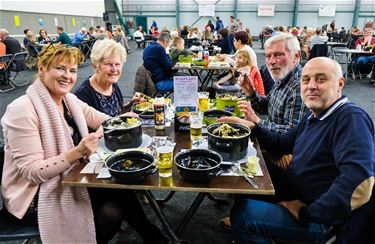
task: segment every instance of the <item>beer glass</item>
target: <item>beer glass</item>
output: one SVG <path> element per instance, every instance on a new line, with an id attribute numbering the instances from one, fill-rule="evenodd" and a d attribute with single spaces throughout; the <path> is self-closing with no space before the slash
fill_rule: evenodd
<path id="1" fill-rule="evenodd" d="M 189 113 L 190 125 L 190 133 L 191 141 L 197 141 L 202 140 L 202 135 L 203 117 L 203 113 L 201 112 L 191 112 Z"/>
<path id="2" fill-rule="evenodd" d="M 157 158 L 157 162 L 159 170 L 159 177 L 171 177 L 172 175 L 173 157 L 173 153 L 174 147 L 173 142 L 169 141 L 164 141 L 166 142 L 160 143 L 158 144 L 156 148 Z"/>
<path id="3" fill-rule="evenodd" d="M 203 112 L 207 110 L 208 109 L 209 97 L 209 92 L 198 92 L 199 106 L 199 111 Z"/>

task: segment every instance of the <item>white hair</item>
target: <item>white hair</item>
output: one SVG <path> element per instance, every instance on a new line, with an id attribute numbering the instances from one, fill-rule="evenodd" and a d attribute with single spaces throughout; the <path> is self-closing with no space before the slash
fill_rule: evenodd
<path id="1" fill-rule="evenodd" d="M 297 52 L 300 52 L 300 45 L 297 39 L 294 35 L 287 33 L 281 33 L 271 37 L 265 42 L 264 47 L 266 49 L 271 45 L 278 42 L 282 41 L 286 43 L 286 47 L 287 49 L 293 57 Z"/>

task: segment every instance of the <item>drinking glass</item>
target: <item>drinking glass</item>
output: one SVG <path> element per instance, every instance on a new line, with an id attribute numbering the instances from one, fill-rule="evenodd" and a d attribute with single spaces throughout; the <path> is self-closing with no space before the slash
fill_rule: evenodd
<path id="1" fill-rule="evenodd" d="M 209 92 L 200 92 L 198 93 L 199 105 L 199 111 L 203 112 L 207 110 L 208 109 L 209 97 Z"/>
<path id="2" fill-rule="evenodd" d="M 163 142 L 161 140 L 156 146 L 157 162 L 159 170 L 159 177 L 171 177 L 172 175 L 173 157 L 173 153 L 174 147 L 173 142 L 167 140 Z"/>
<path id="3" fill-rule="evenodd" d="M 189 113 L 190 125 L 190 133 L 191 141 L 197 141 L 202 140 L 202 135 L 203 117 L 203 113 L 201 112 L 191 112 Z"/>

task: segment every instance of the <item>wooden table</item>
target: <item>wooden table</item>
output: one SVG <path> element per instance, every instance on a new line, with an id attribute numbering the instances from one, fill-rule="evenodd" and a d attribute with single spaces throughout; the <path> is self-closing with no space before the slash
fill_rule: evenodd
<path id="1" fill-rule="evenodd" d="M 208 66 L 209 67 L 201 66 L 197 66 L 185 67 L 183 66 L 181 67 L 177 64 L 171 69 L 176 70 L 186 70 L 193 76 L 197 76 L 199 80 L 200 84 L 199 91 L 205 91 L 209 84 L 212 79 L 212 76 L 215 71 L 227 71 L 231 68 L 229 64 L 225 66 L 212 67 Z M 202 74 L 203 71 L 206 71 L 206 75 L 204 77 Z"/>
<path id="2" fill-rule="evenodd" d="M 263 195 L 273 195 L 275 192 L 258 143 L 255 139 L 253 139 L 254 145 L 257 151 L 257 155 L 260 159 L 260 165 L 264 175 L 265 176 L 253 178 L 259 187 L 259 189 L 254 188 L 241 177 L 237 176 L 216 176 L 208 183 L 191 183 L 184 180 L 179 173 L 175 165 L 173 167 L 172 183 L 166 184 L 162 181 L 160 181 L 157 172 L 147 177 L 144 182 L 136 184 L 119 184 L 110 179 L 105 180 L 96 178 L 97 174 L 79 174 L 84 165 L 82 164 L 71 171 L 63 180 L 63 185 L 69 186 L 90 187 L 107 188 L 145 190 L 145 194 L 152 208 L 158 217 L 170 237 L 174 243 L 180 243 L 177 235 L 181 233 L 189 222 L 203 200 L 210 193 L 252 194 Z M 198 194 L 178 226 L 175 231 L 173 231 L 155 199 L 152 195 L 151 190 L 159 190 L 187 192 L 198 192 Z M 184 149 L 190 149 L 191 145 L 189 132 L 174 132 L 173 128 L 169 127 L 164 131 L 156 131 L 151 127 L 143 127 L 143 132 L 153 136 L 155 135 L 160 136 L 167 135 L 172 137 L 176 143 L 174 155 Z"/>

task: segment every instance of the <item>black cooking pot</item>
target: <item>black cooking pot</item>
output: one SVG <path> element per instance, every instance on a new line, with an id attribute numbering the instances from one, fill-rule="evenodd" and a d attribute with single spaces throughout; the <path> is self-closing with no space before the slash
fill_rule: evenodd
<path id="1" fill-rule="evenodd" d="M 142 128 L 141 126 L 143 121 L 139 118 L 135 118 L 139 121 L 139 125 L 127 128 L 112 128 L 109 126 L 112 120 L 125 121 L 129 118 L 133 118 L 129 116 L 121 116 L 117 117 L 106 119 L 102 124 L 104 131 L 104 139 L 105 145 L 109 150 L 115 151 L 118 149 L 135 148 L 139 147 L 142 143 Z"/>
<path id="2" fill-rule="evenodd" d="M 220 167 L 222 159 L 219 154 L 210 150 L 204 149 L 189 149 L 191 150 L 184 151 L 179 153 L 175 156 L 174 161 L 179 171 L 184 179 L 188 181 L 195 182 L 206 182 L 210 180 L 220 171 Z"/>
<path id="3" fill-rule="evenodd" d="M 106 159 L 105 164 L 114 180 L 119 183 L 135 183 L 143 181 L 147 175 L 152 173 L 155 169 L 154 158 L 151 154 L 139 151 L 128 151 L 121 153 L 112 155 Z"/>
<path id="4" fill-rule="evenodd" d="M 219 136 L 213 134 L 213 130 L 224 124 L 224 123 L 215 123 L 210 125 L 207 129 L 208 133 L 208 148 L 214 151 L 219 153 L 222 157 L 224 161 L 235 161 L 244 158 L 247 154 L 249 139 L 251 131 L 248 127 L 235 123 L 225 123 L 231 126 L 236 129 L 240 129 L 240 133 L 245 133 L 245 135 L 239 137 L 231 138 L 227 138 Z"/>

